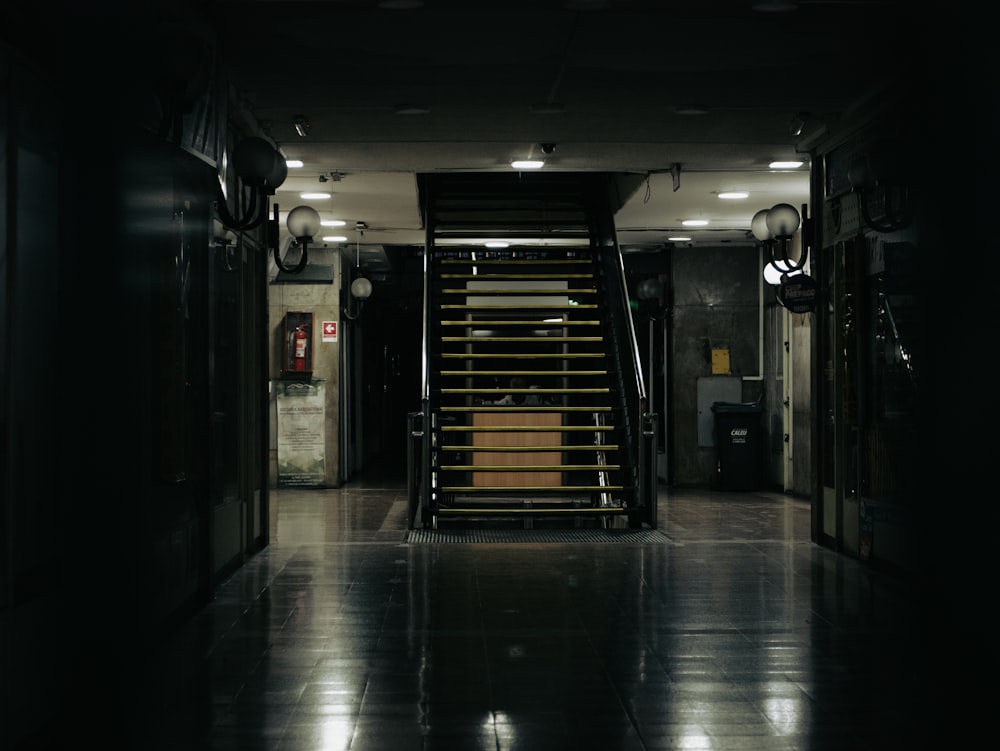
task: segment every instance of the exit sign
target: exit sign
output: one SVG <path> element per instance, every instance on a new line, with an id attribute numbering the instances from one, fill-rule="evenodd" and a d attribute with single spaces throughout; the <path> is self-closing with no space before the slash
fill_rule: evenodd
<path id="1" fill-rule="evenodd" d="M 322 342 L 337 342 L 338 325 L 338 321 L 323 321 L 321 326 Z"/>

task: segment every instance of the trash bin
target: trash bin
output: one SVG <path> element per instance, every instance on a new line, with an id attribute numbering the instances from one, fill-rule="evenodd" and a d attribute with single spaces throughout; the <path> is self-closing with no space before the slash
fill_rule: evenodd
<path id="1" fill-rule="evenodd" d="M 714 433 L 717 461 L 716 488 L 723 490 L 756 490 L 759 483 L 761 459 L 760 444 L 762 409 L 760 403 L 742 403 L 714 402 L 712 408 L 714 416 Z"/>

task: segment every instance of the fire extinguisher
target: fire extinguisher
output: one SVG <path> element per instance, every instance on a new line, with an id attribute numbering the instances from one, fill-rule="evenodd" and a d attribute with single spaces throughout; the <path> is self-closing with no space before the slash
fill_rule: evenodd
<path id="1" fill-rule="evenodd" d="M 293 369 L 297 371 L 302 371 L 306 370 L 306 363 L 308 336 L 301 325 L 296 327 L 293 339 L 294 340 L 293 359 Z"/>

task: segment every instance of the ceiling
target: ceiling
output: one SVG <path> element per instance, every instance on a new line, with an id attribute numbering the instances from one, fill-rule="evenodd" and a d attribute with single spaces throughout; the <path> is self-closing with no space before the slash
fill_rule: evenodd
<path id="1" fill-rule="evenodd" d="M 391 265 L 394 249 L 424 245 L 416 175 L 426 172 L 510 170 L 511 159 L 545 156 L 545 169 L 638 174 L 637 188 L 614 218 L 620 245 L 626 248 L 661 247 L 682 230 L 692 244 L 753 243 L 748 230 L 753 213 L 779 202 L 808 203 L 808 165 L 793 175 L 768 170 L 770 161 L 808 157 L 809 147 L 864 111 L 908 65 L 909 52 L 918 55 L 916 5 L 908 0 L 771 0 L 767 5 L 789 5 L 787 12 L 756 10 L 752 0 L 205 0 L 182 12 L 177 0 L 162 7 L 165 18 L 145 18 L 144 46 L 160 30 L 196 34 L 202 23 L 218 41 L 215 62 L 225 67 L 243 107 L 289 159 L 303 160 L 274 194 L 281 214 L 304 202 L 347 225 L 330 231 L 347 239 L 325 243 L 332 249 L 350 254 L 360 247 L 363 266 Z M 722 201 L 718 192 L 743 189 L 751 194 L 745 201 Z M 333 194 L 327 201 L 303 201 L 299 193 L 320 190 Z M 685 218 L 708 218 L 708 227 L 693 231 L 680 225 Z M 307 122 L 306 136 L 296 134 L 295 120 Z"/>

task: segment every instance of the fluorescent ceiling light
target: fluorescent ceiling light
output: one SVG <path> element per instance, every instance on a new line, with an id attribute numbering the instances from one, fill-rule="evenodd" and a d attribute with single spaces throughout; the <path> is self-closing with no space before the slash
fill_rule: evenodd
<path id="1" fill-rule="evenodd" d="M 541 160 L 516 160 L 511 162 L 511 168 L 522 170 L 540 169 L 544 166 L 545 162 Z"/>
<path id="2" fill-rule="evenodd" d="M 747 191 L 727 191 L 718 193 L 718 199 L 735 200 L 739 200 L 748 198 L 749 194 Z"/>
<path id="3" fill-rule="evenodd" d="M 691 240 L 691 238 L 686 236 L 674 236 L 666 238 L 671 242 L 686 242 Z"/>
<path id="4" fill-rule="evenodd" d="M 568 238 L 546 236 L 542 237 L 518 237 L 515 244 L 519 247 L 548 247 L 573 248 L 583 251 L 589 251 L 589 246 L 581 243 L 578 238 Z M 435 246 L 454 246 L 467 247 L 475 245 L 483 245 L 497 238 L 482 235 L 481 237 L 471 237 L 451 238 L 443 237 L 435 240 Z"/>
<path id="5" fill-rule="evenodd" d="M 328 242 L 346 242 L 348 238 L 345 236 L 323 236 L 321 241 Z"/>
<path id="6" fill-rule="evenodd" d="M 804 163 L 801 161 L 774 161 L 769 164 L 770 169 L 780 170 L 795 169 L 802 167 Z"/>
<path id="7" fill-rule="evenodd" d="M 484 243 L 485 247 L 494 248 L 505 248 L 509 247 L 509 243 L 504 241 L 488 241 Z"/>
<path id="8" fill-rule="evenodd" d="M 294 159 L 289 159 L 285 161 L 288 168 L 301 168 L 305 165 L 302 160 Z"/>
<path id="9" fill-rule="evenodd" d="M 320 200 L 327 199 L 331 198 L 331 194 L 327 193 L 314 192 L 309 192 L 305 193 L 301 193 L 300 197 L 305 200 Z"/>
<path id="10" fill-rule="evenodd" d="M 701 227 L 706 226 L 709 224 L 708 220 L 700 219 L 691 219 L 687 220 L 683 220 L 682 223 L 683 226 L 692 227 Z"/>
<path id="11" fill-rule="evenodd" d="M 341 220 L 322 220 L 321 223 L 322 226 L 337 227 L 345 226 L 347 221 Z"/>

